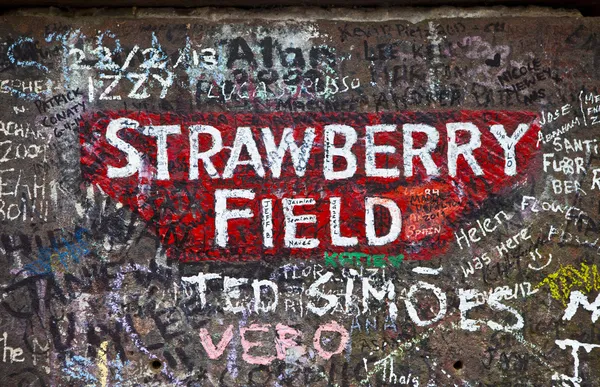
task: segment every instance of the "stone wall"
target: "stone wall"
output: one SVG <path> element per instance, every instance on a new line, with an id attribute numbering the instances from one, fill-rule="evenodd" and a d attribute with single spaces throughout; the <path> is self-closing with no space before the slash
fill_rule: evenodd
<path id="1" fill-rule="evenodd" d="M 0 285 L 1 385 L 112 385 L 267 386 L 597 385 L 600 340 L 594 328 L 600 312 L 598 261 L 600 254 L 600 152 L 600 22 L 573 12 L 507 8 L 483 10 L 442 8 L 429 10 L 382 9 L 378 11 L 293 9 L 268 11 L 182 10 L 83 11 L 27 10 L 4 13 L 0 27 Z"/>

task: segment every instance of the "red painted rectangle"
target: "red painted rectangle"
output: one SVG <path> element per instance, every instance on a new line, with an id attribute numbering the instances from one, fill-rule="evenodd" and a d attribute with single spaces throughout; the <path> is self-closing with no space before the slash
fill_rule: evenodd
<path id="1" fill-rule="evenodd" d="M 516 184 L 522 184 L 535 170 L 536 141 L 539 129 L 532 112 L 462 111 L 444 112 L 352 113 L 200 113 L 191 115 L 155 114 L 140 112 L 102 112 L 86 118 L 81 127 L 81 164 L 84 178 L 153 224 L 171 258 L 189 261 L 212 259 L 223 260 L 244 260 L 266 258 L 270 256 L 322 256 L 324 252 L 357 251 L 369 254 L 404 254 L 407 259 L 427 259 L 445 250 L 461 217 L 479 208 L 489 196 L 509 193 Z M 328 180 L 324 172 L 327 145 L 324 140 L 326 131 L 332 132 L 330 125 L 342 125 L 356 131 L 356 141 L 350 149 L 356 160 L 356 171 L 348 178 Z M 389 200 L 396 204 L 401 213 L 401 232 L 393 242 L 378 246 L 368 243 L 365 208 L 368 198 Z M 276 178 L 266 150 L 264 128 L 270 129 L 276 146 L 280 145 L 284 128 L 291 128 L 295 142 L 300 148 L 308 127 L 314 129 L 314 139 L 303 176 L 298 176 L 288 150 L 284 155 L 280 176 Z M 413 157 L 414 175 L 407 178 L 404 168 L 404 134 L 413 123 L 434 127 L 439 138 L 430 154 L 438 173 L 429 173 L 420 157 Z M 190 178 L 190 127 L 195 125 L 211 126 L 219 132 L 224 147 L 210 158 L 218 175 L 209 173 L 201 160 L 198 164 L 198 178 Z M 471 152 L 482 173 L 478 176 L 464 155 L 459 155 L 456 164 L 456 176 L 452 175 L 448 157 L 450 128 L 449 123 L 472 124 L 479 132 L 481 144 Z M 252 199 L 237 198 L 227 199 L 227 210 L 251 210 L 252 217 L 227 220 L 227 246 L 220 246 L 216 236 L 215 194 L 223 195 L 224 190 L 246 190 L 252 193 Z M 122 118 L 128 119 L 117 132 L 117 137 L 134 148 L 142 160 L 134 174 L 126 177 L 108 177 L 108 170 L 127 166 L 131 161 L 122 145 L 116 146 L 107 139 L 109 123 Z M 297 224 L 296 237 L 317 240 L 319 245 L 310 248 L 286 247 L 285 232 L 290 233 L 290 211 L 287 220 L 282 205 L 294 203 L 287 199 L 315 203 L 294 206 L 293 216 L 314 215 L 316 222 Z M 394 153 L 377 152 L 373 160 L 377 169 L 398 170 L 398 176 L 377 177 L 367 170 L 366 150 L 375 148 L 366 146 L 367 126 L 391 125 L 394 130 L 375 134 L 373 144 Z M 500 124 L 510 137 L 521 123 L 528 127 L 514 147 L 516 174 L 507 173 L 506 152 L 489 128 Z M 145 134 L 164 125 L 175 125 L 168 130 L 179 132 L 166 135 L 166 149 L 168 179 L 158 180 L 157 148 L 159 136 Z M 247 141 L 258 150 L 262 169 L 252 165 L 248 146 L 242 146 L 237 164 L 230 160 L 235 137 L 240 135 L 247 128 L 252 136 Z M 373 205 L 375 237 L 390 232 L 392 218 L 385 206 Z M 332 242 L 331 206 L 336 204 L 339 197 L 339 229 L 343 237 L 356 239 L 356 243 L 341 247 Z M 272 246 L 265 241 L 263 216 L 266 198 L 272 205 Z M 458 147 L 471 142 L 471 132 L 453 127 Z M 211 135 L 201 133 L 198 138 L 198 152 L 208 151 L 213 144 Z M 426 145 L 427 133 L 415 132 L 412 136 L 415 150 Z M 335 156 L 333 160 L 333 171 L 344 170 L 348 165 L 346 158 Z M 329 150 L 344 145 L 345 137 L 336 133 Z M 223 176 L 227 162 L 235 166 L 232 177 Z"/>

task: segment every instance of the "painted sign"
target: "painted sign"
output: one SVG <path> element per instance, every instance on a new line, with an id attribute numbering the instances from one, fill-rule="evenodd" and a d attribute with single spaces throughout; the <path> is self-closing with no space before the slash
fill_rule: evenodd
<path id="1" fill-rule="evenodd" d="M 86 179 L 154 225 L 171 257 L 186 261 L 207 259 L 242 260 L 277 254 L 321 254 L 325 251 L 339 252 L 360 246 L 368 254 L 406 252 L 411 259 L 425 259 L 444 250 L 462 216 L 480 207 L 489 195 L 501 193 L 526 180 L 536 164 L 538 126 L 534 114 L 521 112 L 464 111 L 460 112 L 362 114 L 350 113 L 302 114 L 200 114 L 185 116 L 165 114 L 106 112 L 86 118 L 81 132 L 82 168 Z M 418 196 L 437 199 L 437 216 L 425 219 L 420 215 Z"/>

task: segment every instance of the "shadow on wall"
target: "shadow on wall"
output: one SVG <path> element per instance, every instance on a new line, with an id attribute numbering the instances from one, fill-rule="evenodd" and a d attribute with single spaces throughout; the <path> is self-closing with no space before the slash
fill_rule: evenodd
<path id="1" fill-rule="evenodd" d="M 424 7 L 443 6 L 468 7 L 481 6 L 482 2 L 475 0 L 462 0 L 456 1 L 438 0 L 309 0 L 231 0 L 224 2 L 217 0 L 202 0 L 198 1 L 178 0 L 89 0 L 85 1 L 77 0 L 18 0 L 0 4 L 0 8 L 43 7 L 71 7 L 75 8 L 106 7 L 176 7 L 180 8 L 215 7 L 235 7 L 246 8 L 292 6 L 339 7 L 388 7 L 392 6 L 411 7 Z M 574 0 L 567 2 L 559 0 L 532 0 L 528 1 L 512 0 L 488 0 L 483 5 L 488 6 L 536 6 L 540 7 L 565 8 L 578 11 L 584 16 L 600 16 L 600 0 Z"/>

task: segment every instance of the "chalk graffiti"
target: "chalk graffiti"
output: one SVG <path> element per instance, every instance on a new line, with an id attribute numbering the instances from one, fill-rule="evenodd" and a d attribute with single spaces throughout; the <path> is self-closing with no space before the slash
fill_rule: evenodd
<path id="1" fill-rule="evenodd" d="M 352 386 L 592 385 L 600 379 L 597 325 L 600 314 L 600 286 L 596 259 L 600 253 L 600 156 L 598 140 L 600 109 L 600 24 L 596 18 L 560 13 L 558 17 L 467 10 L 406 14 L 390 9 L 363 16 L 347 11 L 249 10 L 245 12 L 211 10 L 165 16 L 136 9 L 135 17 L 29 13 L 7 13 L 0 28 L 0 254 L 0 367 L 3 385 Z"/>

